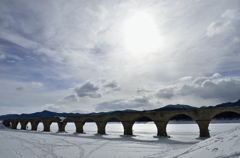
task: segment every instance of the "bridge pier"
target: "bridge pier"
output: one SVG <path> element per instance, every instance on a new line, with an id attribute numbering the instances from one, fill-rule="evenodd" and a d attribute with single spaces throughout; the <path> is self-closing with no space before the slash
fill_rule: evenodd
<path id="1" fill-rule="evenodd" d="M 200 133 L 199 137 L 210 137 L 210 136 L 208 128 L 210 121 L 210 120 L 205 121 L 207 120 L 199 120 L 197 121 L 196 121 L 199 127 L 200 131 Z"/>
<path id="2" fill-rule="evenodd" d="M 21 130 L 26 130 L 26 127 L 28 123 L 28 121 L 24 120 L 25 121 L 20 121 L 21 126 Z"/>
<path id="3" fill-rule="evenodd" d="M 12 129 L 17 129 L 17 125 L 19 121 L 11 121 L 12 127 Z"/>
<path id="4" fill-rule="evenodd" d="M 84 133 L 83 128 L 83 127 L 85 123 L 86 122 L 78 121 L 74 121 L 76 128 L 76 132 L 79 133 Z"/>
<path id="5" fill-rule="evenodd" d="M 10 127 L 11 123 L 10 121 L 6 121 L 6 119 L 3 123 L 6 127 Z"/>
<path id="6" fill-rule="evenodd" d="M 68 122 L 63 122 L 57 121 L 58 125 L 58 132 L 65 132 L 65 127 L 67 123 Z"/>
<path id="7" fill-rule="evenodd" d="M 42 131 L 46 132 L 50 132 L 50 126 L 52 122 L 53 121 L 42 121 L 44 128 L 44 130 Z"/>
<path id="8" fill-rule="evenodd" d="M 133 132 L 132 127 L 134 123 L 134 121 L 122 121 L 122 122 L 124 129 L 124 135 L 133 135 Z"/>
<path id="9" fill-rule="evenodd" d="M 157 135 L 158 136 L 168 137 L 167 136 L 166 127 L 168 123 L 168 121 L 154 121 L 157 127 L 158 132 Z"/>
<path id="10" fill-rule="evenodd" d="M 98 130 L 98 132 L 97 130 L 98 134 L 106 134 L 105 129 L 107 122 L 100 121 L 96 121 L 97 126 Z"/>
<path id="11" fill-rule="evenodd" d="M 31 125 L 31 130 L 35 130 L 36 132 L 37 128 L 37 127 L 40 121 L 30 121 Z"/>

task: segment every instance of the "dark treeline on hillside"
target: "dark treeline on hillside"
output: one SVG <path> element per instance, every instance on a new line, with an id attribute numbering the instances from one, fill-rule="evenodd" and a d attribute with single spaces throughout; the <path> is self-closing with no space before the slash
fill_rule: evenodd
<path id="1" fill-rule="evenodd" d="M 215 116 L 213 119 L 230 119 L 228 120 L 240 119 L 240 114 L 232 112 L 223 112 L 225 113 L 221 113 Z"/>
<path id="2" fill-rule="evenodd" d="M 194 120 L 190 117 L 186 115 L 182 114 L 178 115 L 172 118 L 171 120 L 178 121 L 190 121 Z"/>

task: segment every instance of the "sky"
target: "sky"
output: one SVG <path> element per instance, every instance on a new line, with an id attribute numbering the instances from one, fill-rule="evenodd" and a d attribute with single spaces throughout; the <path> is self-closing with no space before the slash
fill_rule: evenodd
<path id="1" fill-rule="evenodd" d="M 240 0 L 168 0 L 118 0 L 92 1 L 72 0 L 68 1 L 62 0 L 57 1 L 37 0 L 0 0 L 0 115 L 16 113 L 29 113 L 47 110 L 58 112 L 65 112 L 84 113 L 130 109 L 139 110 L 147 110 L 159 108 L 171 104 L 183 104 L 197 107 L 214 105 L 225 102 L 234 102 L 240 99 Z"/>

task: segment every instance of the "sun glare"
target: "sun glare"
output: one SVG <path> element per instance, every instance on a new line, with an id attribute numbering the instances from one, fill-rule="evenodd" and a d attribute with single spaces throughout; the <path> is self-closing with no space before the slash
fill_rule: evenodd
<path id="1" fill-rule="evenodd" d="M 149 15 L 143 12 L 140 12 L 127 20 L 124 27 L 125 31 L 125 37 L 126 47 L 128 51 L 136 53 L 144 53 L 151 52 L 157 49 L 159 45 L 159 40 L 158 29 L 155 23 L 154 22 L 153 18 Z"/>

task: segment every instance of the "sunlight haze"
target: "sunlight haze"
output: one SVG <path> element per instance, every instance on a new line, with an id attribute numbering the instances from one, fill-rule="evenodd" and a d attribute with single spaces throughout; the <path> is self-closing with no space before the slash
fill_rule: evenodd
<path id="1" fill-rule="evenodd" d="M 136 110 L 147 110 L 159 108 L 171 104 L 184 104 L 198 107 L 205 106 L 212 106 L 226 102 L 234 102 L 240 99 L 240 0 L 228 0 L 174 1 L 155 0 L 121 1 L 114 0 L 98 1 L 58 1 L 0 0 L 0 114 L 31 113 L 46 110 L 57 112 L 89 113 L 94 112 L 131 109 Z"/>

